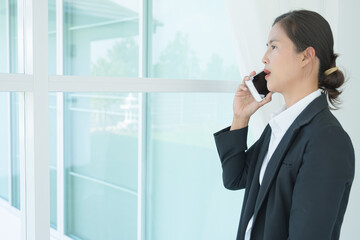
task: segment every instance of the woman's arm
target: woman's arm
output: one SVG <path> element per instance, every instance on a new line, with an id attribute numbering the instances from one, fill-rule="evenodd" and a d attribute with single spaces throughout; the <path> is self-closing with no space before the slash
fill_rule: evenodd
<path id="1" fill-rule="evenodd" d="M 249 156 L 252 151 L 253 147 L 246 151 L 247 147 L 246 143 L 247 141 L 248 123 L 251 116 L 262 106 L 271 101 L 272 92 L 268 93 L 262 102 L 256 102 L 255 100 L 245 85 L 245 81 L 250 80 L 250 77 L 255 75 L 255 71 L 252 71 L 249 76 L 245 76 L 242 84 L 239 85 L 235 93 L 233 104 L 233 121 L 231 127 L 222 130 L 214 134 L 215 140 L 222 165 L 223 171 L 223 182 L 225 187 L 229 189 L 234 190 L 245 188 L 250 158 Z"/>
<path id="2" fill-rule="evenodd" d="M 354 151 L 350 139 L 344 130 L 339 127 L 328 127 L 318 131 L 317 135 L 312 137 L 304 153 L 302 166 L 301 166 L 294 186 L 293 199 L 290 215 L 289 226 L 289 240 L 302 240 L 337 239 L 340 237 L 335 235 L 339 232 L 348 201 L 349 194 L 354 175 Z"/>
<path id="3" fill-rule="evenodd" d="M 246 184 L 247 175 L 249 164 L 246 151 L 247 147 L 247 137 L 248 127 L 243 128 L 238 130 L 229 131 L 231 127 L 229 127 L 214 134 L 216 144 L 222 167 L 223 171 L 223 181 L 225 188 L 232 190 L 236 190 L 240 189 L 245 188 Z"/>

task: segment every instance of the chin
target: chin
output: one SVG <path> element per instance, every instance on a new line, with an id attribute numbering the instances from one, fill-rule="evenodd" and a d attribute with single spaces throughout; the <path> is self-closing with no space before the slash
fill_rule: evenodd
<path id="1" fill-rule="evenodd" d="M 267 87 L 270 92 L 276 92 L 276 90 L 272 84 L 268 82 L 267 83 Z"/>

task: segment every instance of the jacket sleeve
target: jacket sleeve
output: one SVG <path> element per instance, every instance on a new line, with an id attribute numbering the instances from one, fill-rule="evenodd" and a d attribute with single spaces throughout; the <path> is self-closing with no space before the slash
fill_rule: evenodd
<path id="1" fill-rule="evenodd" d="M 237 130 L 230 131 L 230 126 L 214 134 L 215 141 L 220 159 L 223 171 L 222 175 L 225 188 L 232 190 L 236 190 L 240 189 L 245 188 L 246 184 L 247 175 L 249 166 L 249 159 L 247 156 L 252 152 L 253 146 L 247 152 L 247 139 L 248 127 Z"/>
<path id="2" fill-rule="evenodd" d="M 334 236 L 335 232 L 339 233 L 348 201 L 351 186 L 354 176 L 354 165 L 355 163 L 354 150 L 350 139 L 344 130 L 340 127 L 328 127 L 318 131 L 311 138 L 308 143 L 303 156 L 302 163 L 297 176 L 294 188 L 289 221 L 289 240 L 300 240 L 339 239 L 339 236 Z"/>

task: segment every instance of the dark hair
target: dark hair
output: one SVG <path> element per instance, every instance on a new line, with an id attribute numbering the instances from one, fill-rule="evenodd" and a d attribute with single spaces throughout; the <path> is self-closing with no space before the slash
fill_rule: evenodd
<path id="1" fill-rule="evenodd" d="M 273 24 L 273 26 L 277 23 L 281 24 L 287 35 L 292 41 L 295 44 L 297 52 L 301 52 L 310 46 L 315 49 L 315 53 L 320 62 L 318 78 L 318 86 L 326 92 L 333 109 L 337 109 L 336 105 L 340 103 L 338 97 L 342 92 L 338 89 L 344 82 L 344 75 L 340 69 L 328 75 L 325 75 L 325 71 L 333 67 L 336 67 L 336 59 L 338 55 L 334 53 L 333 48 L 334 42 L 332 32 L 329 23 L 319 14 L 315 12 L 306 10 L 298 10 L 286 13 L 276 18 Z"/>

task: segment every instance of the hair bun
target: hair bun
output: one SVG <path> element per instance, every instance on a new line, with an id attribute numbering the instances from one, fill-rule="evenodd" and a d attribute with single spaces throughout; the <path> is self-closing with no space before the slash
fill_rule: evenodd
<path id="1" fill-rule="evenodd" d="M 338 98 L 338 97 L 341 93 L 341 91 L 337 88 L 340 88 L 343 84 L 345 80 L 344 75 L 342 71 L 336 67 L 336 71 L 335 68 L 331 68 L 328 70 L 333 70 L 328 72 L 325 71 L 323 77 L 319 82 L 319 87 L 323 89 L 327 92 L 330 103 L 336 108 L 336 107 L 340 102 Z"/>

